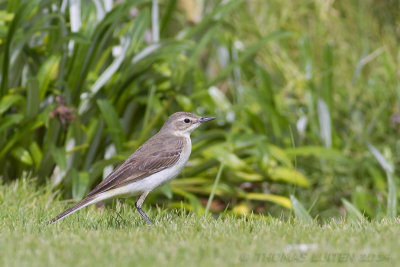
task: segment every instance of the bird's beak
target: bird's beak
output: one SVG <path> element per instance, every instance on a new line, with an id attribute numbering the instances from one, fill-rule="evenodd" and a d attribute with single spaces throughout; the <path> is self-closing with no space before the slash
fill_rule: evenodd
<path id="1" fill-rule="evenodd" d="M 210 121 L 216 119 L 215 117 L 201 117 L 199 121 L 202 123 L 205 122 Z"/>

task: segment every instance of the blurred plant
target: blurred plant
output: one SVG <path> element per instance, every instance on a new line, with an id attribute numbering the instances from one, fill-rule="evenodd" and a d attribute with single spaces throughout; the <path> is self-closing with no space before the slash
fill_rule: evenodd
<path id="1" fill-rule="evenodd" d="M 219 58 L 224 62 L 218 62 L 213 58 L 222 49 L 233 49 L 229 34 L 225 37 L 218 33 L 232 32 L 225 17 L 244 2 L 239 0 L 229 1 L 216 5 L 214 9 L 195 25 L 188 27 L 178 14 L 175 20 L 172 15 L 176 9 L 176 1 L 163 2 L 160 9 L 157 1 L 140 0 L 117 3 L 110 10 L 100 2 L 88 2 L 72 1 L 56 4 L 51 1 L 10 2 L 5 6 L 2 41 L 1 120 L 0 168 L 4 182 L 16 179 L 28 171 L 43 182 L 50 177 L 54 186 L 66 188 L 66 197 L 81 198 L 99 179 L 110 171 L 110 167 L 124 159 L 147 138 L 156 131 L 169 113 L 180 110 L 211 114 L 218 113 L 220 126 L 195 139 L 191 164 L 185 172 L 186 178 L 160 190 L 169 198 L 174 194 L 189 199 L 192 210 L 199 202 L 193 193 L 205 196 L 209 195 L 219 160 L 225 164 L 224 181 L 218 185 L 215 195 L 225 199 L 252 199 L 251 195 L 237 187 L 244 182 L 259 183 L 266 181 L 274 181 L 309 186 L 308 180 L 294 169 L 289 160 L 280 164 L 271 160 L 270 149 L 284 155 L 277 147 L 269 147 L 265 133 L 254 133 L 250 125 L 236 120 L 239 106 L 232 103 L 219 88 L 213 86 L 229 77 L 267 42 L 287 37 L 288 33 L 284 31 L 273 33 L 252 45 L 242 53 L 237 50 L 235 58 Z M 271 201 L 289 208 L 291 203 L 283 198 L 270 194 L 253 199 Z M 227 134 L 234 120 L 238 126 Z M 171 23 L 180 25 L 170 30 Z"/>
<path id="2" fill-rule="evenodd" d="M 155 201 L 168 203 L 169 207 L 185 208 L 199 213 L 226 210 L 241 214 L 251 212 L 281 214 L 283 206 L 309 222 L 312 215 L 325 216 L 337 215 L 344 208 L 355 218 L 362 214 L 368 217 L 380 216 L 381 209 L 389 203 L 390 216 L 397 215 L 397 206 L 387 201 L 386 180 L 369 153 L 365 144 L 385 140 L 388 147 L 396 145 L 399 127 L 393 124 L 388 126 L 391 117 L 399 112 L 400 95 L 396 87 L 396 63 L 392 56 L 396 42 L 388 27 L 384 46 L 370 29 L 385 27 L 374 20 L 363 19 L 373 17 L 366 4 L 311 1 L 312 5 L 287 1 L 179 1 L 175 0 L 93 1 L 12 1 L 0 1 L 0 74 L 0 174 L 5 182 L 17 179 L 27 173 L 43 183 L 50 179 L 54 187 L 63 189 L 67 198 L 80 198 L 158 129 L 169 114 L 179 110 L 218 116 L 217 122 L 194 134 L 191 160 L 180 178 L 163 187 L 151 197 Z M 399 190 L 389 190 L 389 198 L 393 200 Z M 297 198 L 305 201 L 306 210 Z M 392 178 L 390 187 L 397 186 Z M 350 24 L 355 33 L 348 30 Z M 376 106 L 376 112 L 369 111 Z"/>

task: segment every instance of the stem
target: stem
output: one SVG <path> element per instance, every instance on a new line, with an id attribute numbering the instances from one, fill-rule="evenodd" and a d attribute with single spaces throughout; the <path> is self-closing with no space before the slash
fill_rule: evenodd
<path id="1" fill-rule="evenodd" d="M 223 168 L 224 168 L 224 163 L 221 163 L 217 174 L 216 179 L 213 186 L 212 190 L 207 203 L 205 211 L 205 215 L 207 215 L 211 204 L 214 197 L 215 193 L 218 183 L 219 183 Z"/>

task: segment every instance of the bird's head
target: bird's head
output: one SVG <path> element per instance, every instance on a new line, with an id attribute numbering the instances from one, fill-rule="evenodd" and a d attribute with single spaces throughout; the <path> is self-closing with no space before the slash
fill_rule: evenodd
<path id="1" fill-rule="evenodd" d="M 170 116 L 164 124 L 161 130 L 162 131 L 168 131 L 175 135 L 182 136 L 190 135 L 191 132 L 198 127 L 204 122 L 210 121 L 215 119 L 215 117 L 201 117 L 191 113 L 185 112 L 176 112 Z"/>

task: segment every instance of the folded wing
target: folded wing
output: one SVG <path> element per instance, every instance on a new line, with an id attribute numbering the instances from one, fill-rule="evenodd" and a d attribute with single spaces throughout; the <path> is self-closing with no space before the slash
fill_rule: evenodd
<path id="1" fill-rule="evenodd" d="M 114 189 L 118 188 L 127 184 L 138 181 L 174 165 L 179 159 L 185 143 L 184 138 L 178 138 L 175 136 L 162 136 L 162 138 L 154 138 L 154 136 L 135 151 L 128 159 L 115 169 L 112 173 L 90 192 L 87 196 L 88 197 Z"/>

